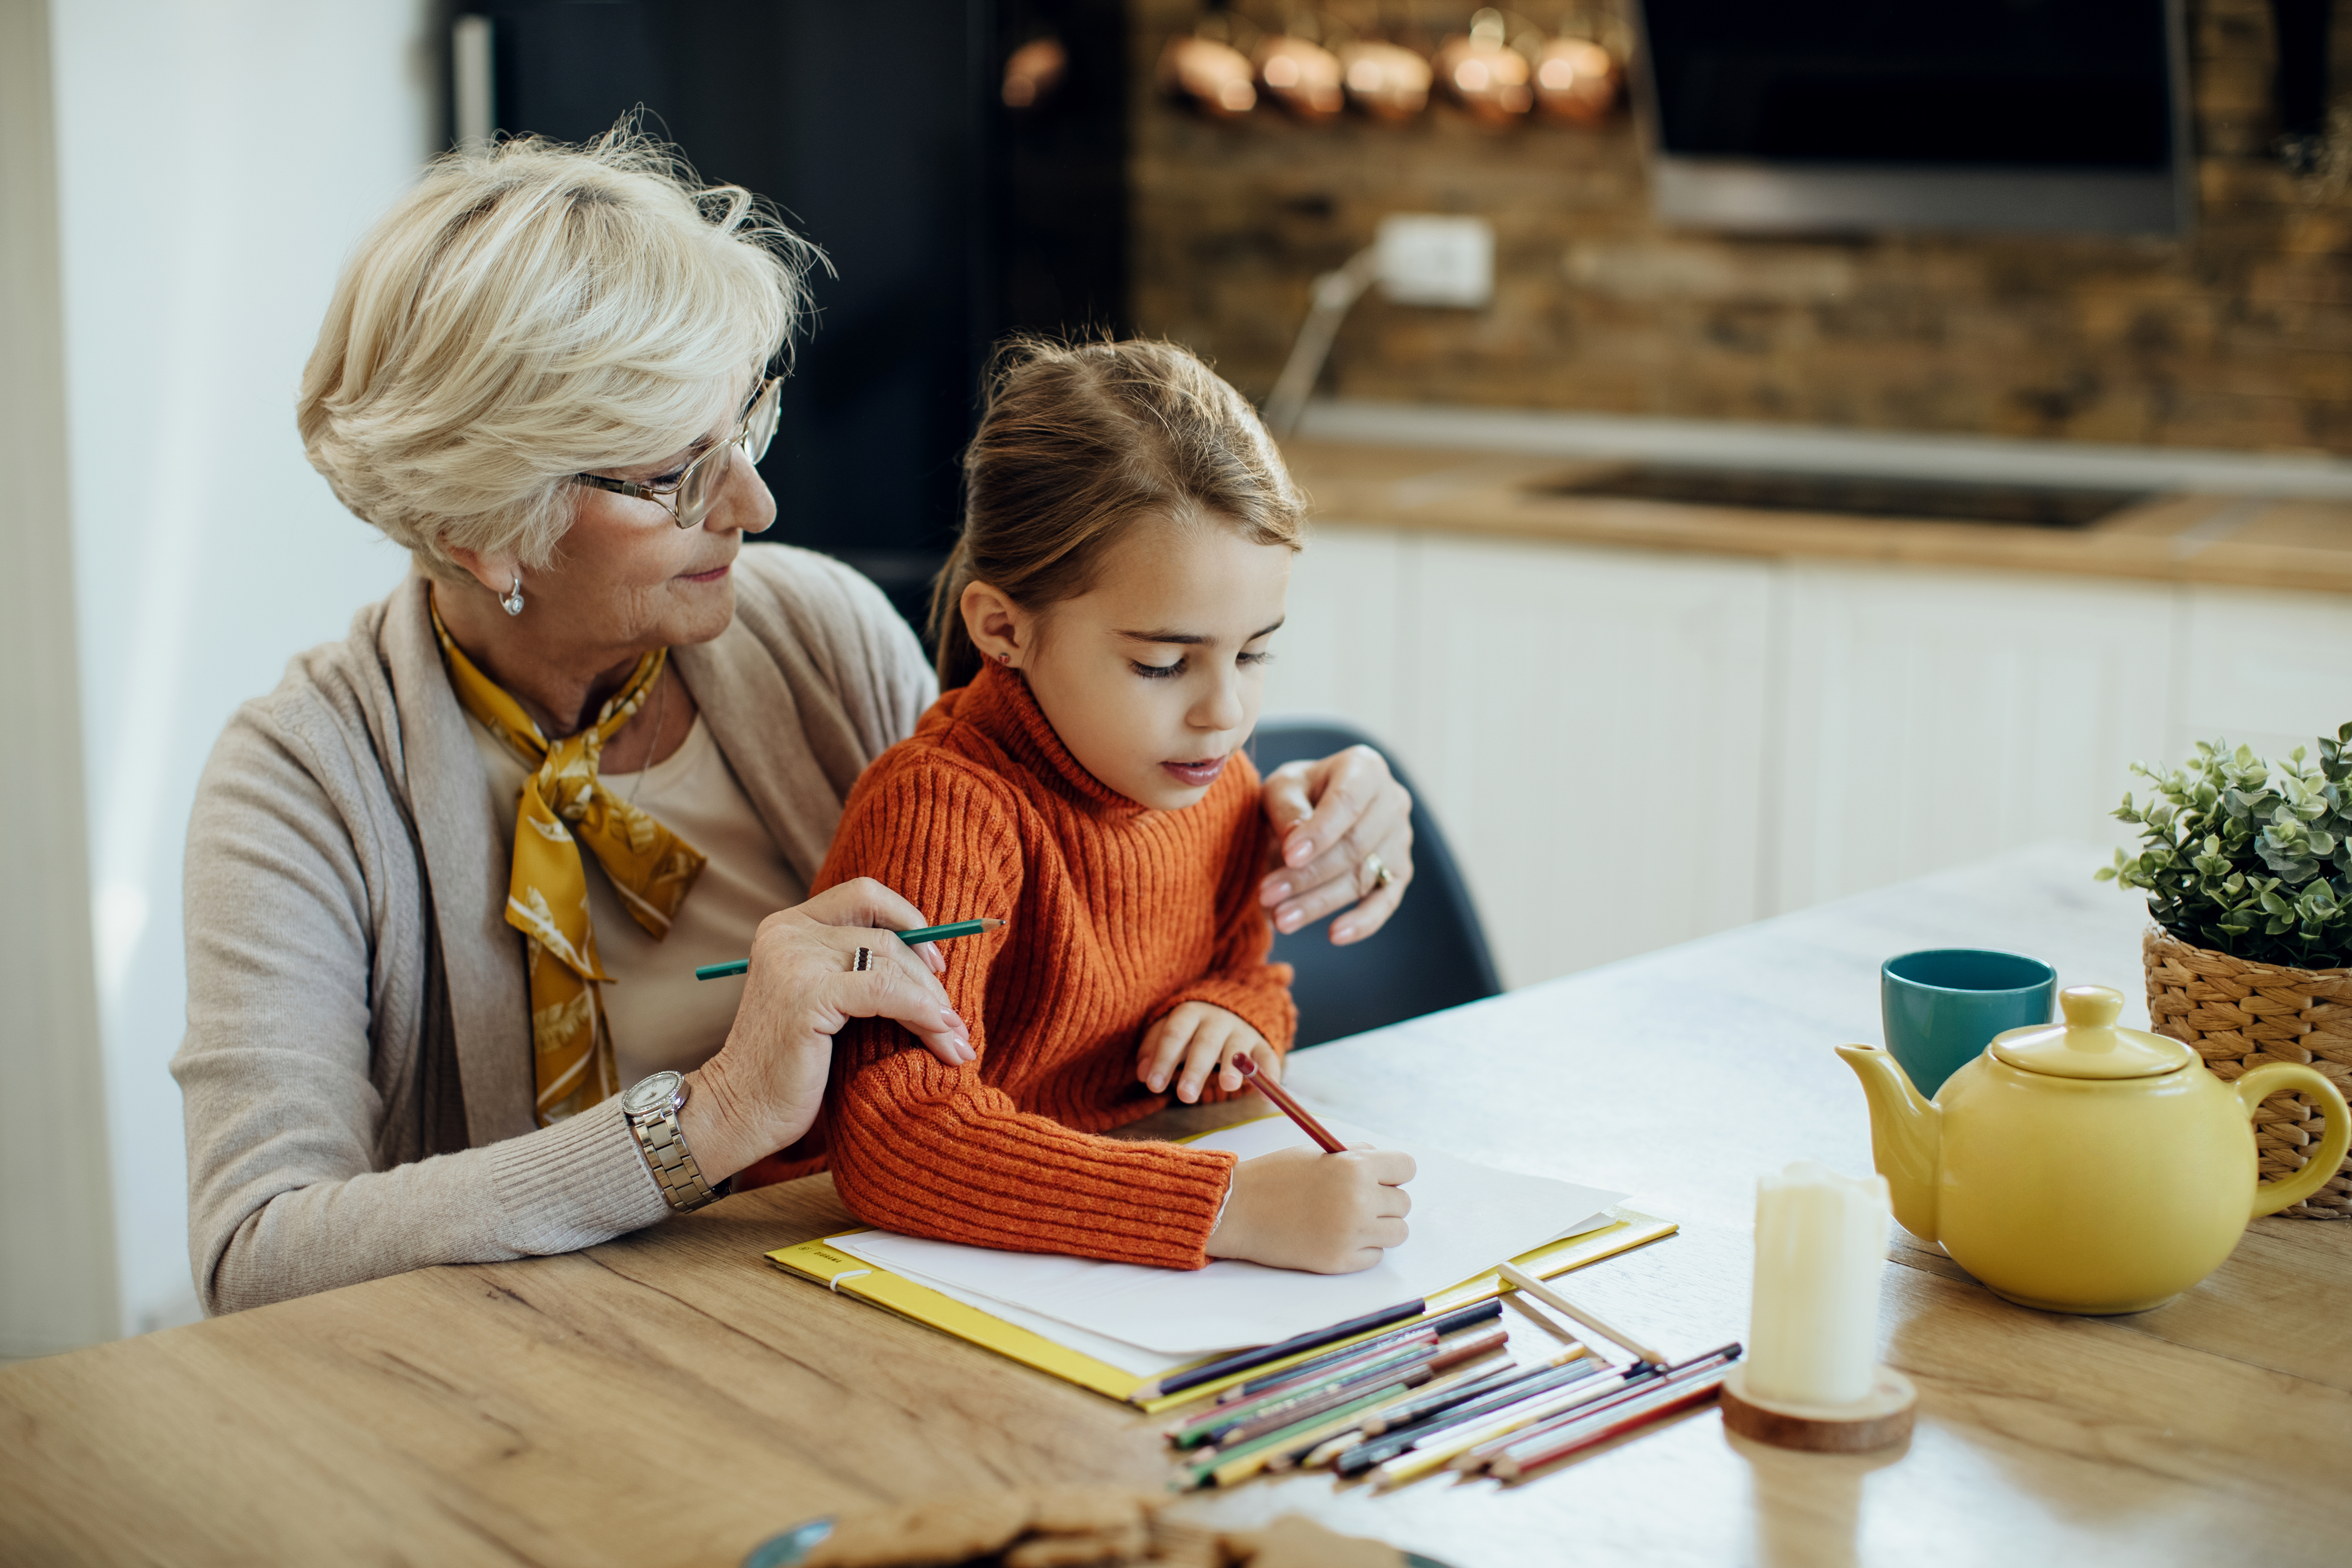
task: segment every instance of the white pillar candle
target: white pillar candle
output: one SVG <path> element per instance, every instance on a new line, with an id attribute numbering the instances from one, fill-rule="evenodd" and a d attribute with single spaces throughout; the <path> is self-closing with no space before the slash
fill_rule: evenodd
<path id="1" fill-rule="evenodd" d="M 1843 1405 L 1869 1395 L 1874 1382 L 1880 1275 L 1885 1261 L 1890 1193 L 1885 1177 L 1848 1178 L 1809 1160 L 1759 1178 L 1755 1234 L 1755 1268 L 1745 1377 L 1748 1388 L 1760 1398 L 1806 1405 Z"/>

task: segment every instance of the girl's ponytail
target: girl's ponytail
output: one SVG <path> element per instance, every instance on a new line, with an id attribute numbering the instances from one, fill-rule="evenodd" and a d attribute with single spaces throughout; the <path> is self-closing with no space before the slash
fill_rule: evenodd
<path id="1" fill-rule="evenodd" d="M 983 664 L 964 621 L 961 600 L 969 584 L 984 582 L 1027 609 L 1039 610 L 1087 592 L 1107 548 L 1142 518 L 1222 520 L 1257 544 L 1303 545 L 1305 503 L 1255 410 L 1193 353 L 1170 342 L 1141 341 L 1066 343 L 1024 336 L 1003 344 L 991 366 L 983 416 L 964 458 L 965 522 L 954 551 L 935 581 L 929 617 L 941 689 L 970 684 Z"/>

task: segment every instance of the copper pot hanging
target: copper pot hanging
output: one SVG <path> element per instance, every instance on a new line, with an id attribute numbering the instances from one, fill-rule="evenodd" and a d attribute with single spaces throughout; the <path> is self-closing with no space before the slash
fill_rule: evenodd
<path id="1" fill-rule="evenodd" d="M 1297 118 L 1309 123 L 1322 123 L 1339 115 L 1345 106 L 1344 70 L 1339 57 L 1312 39 L 1287 34 L 1263 38 L 1255 53 L 1257 81 L 1265 92 Z"/>
<path id="2" fill-rule="evenodd" d="M 1546 117 L 1589 127 L 1603 122 L 1615 110 L 1622 89 L 1623 71 L 1620 61 L 1601 44 L 1580 37 L 1556 37 L 1544 41 L 1536 54 L 1532 84 L 1538 107 Z"/>
<path id="3" fill-rule="evenodd" d="M 1234 119 L 1248 114 L 1256 103 L 1255 69 L 1248 57 L 1232 44 L 1197 34 L 1181 34 L 1171 38 L 1159 59 L 1158 75 L 1162 91 L 1190 101 L 1214 118 Z"/>
<path id="4" fill-rule="evenodd" d="M 1348 99 L 1370 117 L 1392 123 L 1407 121 L 1426 110 L 1433 73 L 1428 61 L 1413 50 L 1396 44 L 1374 40 L 1360 40 L 1343 47 L 1339 55 Z"/>
<path id="5" fill-rule="evenodd" d="M 1441 46 L 1434 62 L 1436 75 L 1455 100 L 1479 121 L 1495 126 L 1514 122 L 1533 106 L 1532 70 L 1527 57 L 1507 44 L 1507 23 L 1501 12 L 1488 7 L 1474 14 L 1469 33 L 1451 37 Z"/>

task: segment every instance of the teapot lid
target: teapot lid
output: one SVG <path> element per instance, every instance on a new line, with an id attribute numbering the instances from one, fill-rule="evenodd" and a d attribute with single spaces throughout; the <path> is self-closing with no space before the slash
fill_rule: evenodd
<path id="1" fill-rule="evenodd" d="M 2163 1075 L 2200 1060 L 2195 1050 L 2183 1042 L 2115 1025 L 2125 1001 L 2121 993 L 2109 987 L 2084 985 L 2065 988 L 2059 994 L 2063 1023 L 2011 1029 L 1996 1036 L 1988 1048 L 2000 1061 L 2024 1071 L 2074 1079 L 2122 1079 Z"/>

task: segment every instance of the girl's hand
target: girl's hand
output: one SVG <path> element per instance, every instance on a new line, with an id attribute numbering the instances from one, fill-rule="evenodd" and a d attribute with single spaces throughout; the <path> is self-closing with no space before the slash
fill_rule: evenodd
<path id="1" fill-rule="evenodd" d="M 1349 905 L 1355 905 L 1330 925 L 1329 940 L 1339 946 L 1359 942 L 1377 931 L 1398 906 L 1412 876 L 1410 794 L 1391 776 L 1385 759 L 1370 746 L 1358 745 L 1319 761 L 1286 763 L 1265 779 L 1262 795 L 1265 812 L 1281 837 L 1280 867 L 1261 880 L 1260 902 L 1273 910 L 1276 929 L 1287 934 Z M 1391 875 L 1384 887 L 1370 867 L 1374 855 Z"/>
<path id="2" fill-rule="evenodd" d="M 1231 1063 L 1244 1054 L 1254 1058 L 1259 1070 L 1279 1083 L 1283 1058 L 1252 1026 L 1227 1009 L 1197 1001 L 1180 1005 L 1148 1033 L 1139 1056 L 1138 1078 L 1155 1093 L 1164 1091 L 1173 1077 L 1176 1098 L 1187 1104 L 1196 1102 L 1212 1071 L 1219 1074 L 1220 1087 L 1229 1092 L 1239 1090 L 1247 1080 Z"/>
<path id="3" fill-rule="evenodd" d="M 852 1017 L 888 1017 L 906 1026 L 940 1061 L 953 1067 L 973 1059 L 969 1029 L 952 1007 L 939 977 L 946 963 L 932 943 L 911 948 L 890 933 L 928 924 L 921 911 L 879 882 L 861 878 L 764 919 L 753 942 L 745 990 L 725 1046 L 688 1078 L 688 1100 L 680 1111 L 681 1130 L 706 1179 L 715 1183 L 799 1139 L 815 1121 L 830 1070 L 834 1037 Z M 854 969 L 855 952 L 862 946 L 871 951 L 873 966 L 862 973 Z"/>
<path id="4" fill-rule="evenodd" d="M 1227 1204 L 1205 1249 L 1211 1257 L 1241 1258 L 1270 1266 L 1328 1274 L 1357 1272 L 1379 1264 L 1385 1249 L 1404 1243 L 1412 1198 L 1402 1188 L 1416 1173 L 1411 1155 L 1359 1145 L 1339 1155 L 1304 1148 L 1286 1149 L 1240 1163 L 1234 1168 Z"/>

